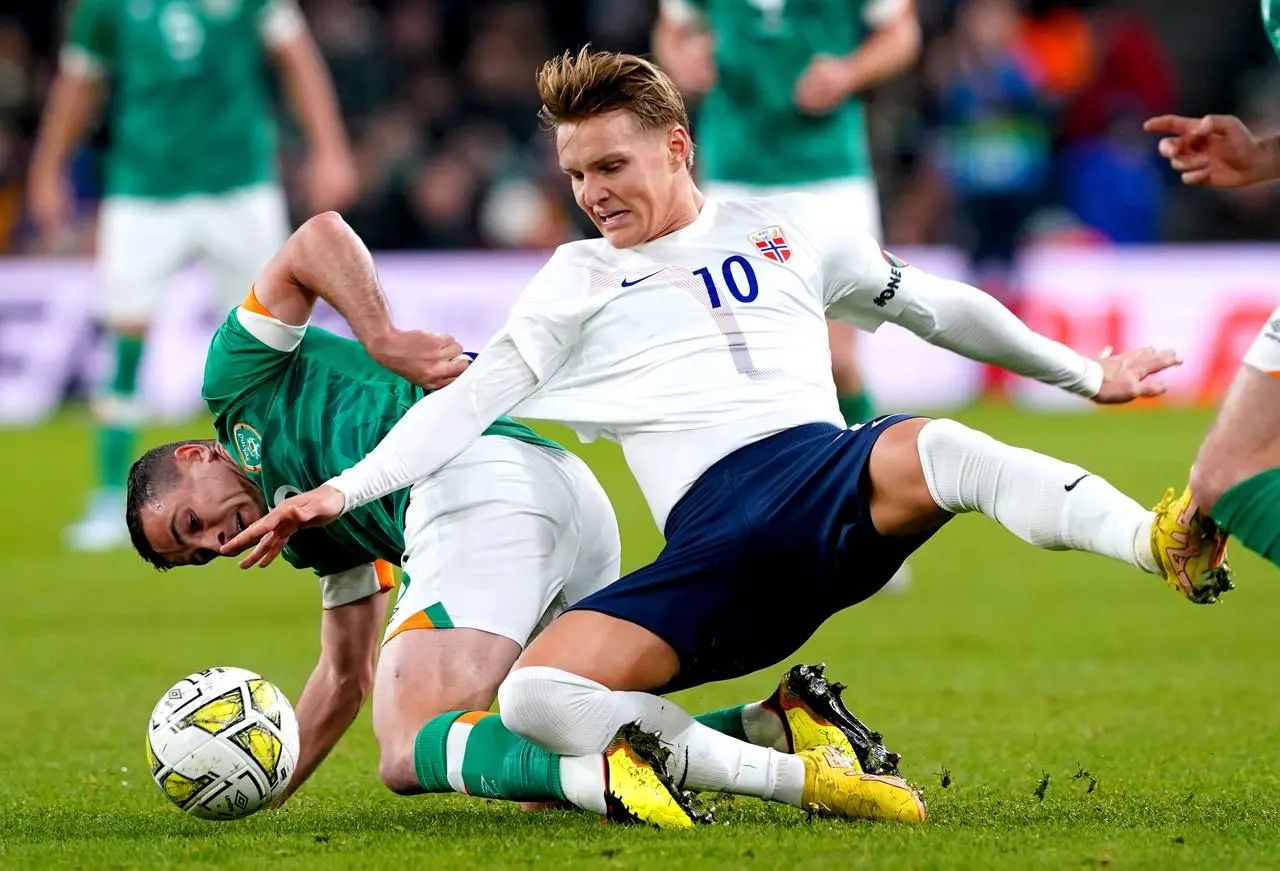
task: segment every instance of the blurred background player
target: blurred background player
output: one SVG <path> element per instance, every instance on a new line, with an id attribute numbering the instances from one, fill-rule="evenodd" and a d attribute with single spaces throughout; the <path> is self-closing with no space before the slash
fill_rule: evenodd
<path id="1" fill-rule="evenodd" d="M 829 197 L 849 220 L 851 229 L 864 229 L 883 242 L 878 191 L 874 177 L 864 104 L 858 94 L 913 67 L 921 51 L 921 34 L 912 0 L 818 0 L 801 3 L 784 0 L 662 0 L 652 43 L 657 61 L 685 93 L 704 95 L 697 121 L 699 184 L 709 197 L 748 197 L 799 189 Z M 873 418 L 874 411 L 855 351 L 854 329 L 834 322 L 828 324 L 833 368 L 842 415 L 850 426 Z"/>
<path id="2" fill-rule="evenodd" d="M 1216 418 L 1197 455 L 1184 501 L 1200 510 L 1251 549 L 1280 568 L 1280 308 L 1275 310 L 1246 354 Z M 1144 126 L 1148 132 L 1164 134 L 1158 150 L 1185 184 L 1231 189 L 1280 180 L 1280 134 L 1255 135 L 1237 116 L 1211 115 L 1200 118 L 1166 115 L 1148 120 Z M 1276 53 L 1280 57 L 1280 1 L 1262 0 L 1262 13 L 1266 32 Z"/>
<path id="3" fill-rule="evenodd" d="M 192 261 L 201 260 L 211 267 L 222 309 L 235 304 L 290 231 L 288 211 L 278 177 L 275 122 L 263 60 L 271 57 L 308 141 L 307 207 L 314 211 L 345 206 L 356 196 L 358 180 L 328 73 L 293 0 L 81 0 L 74 8 L 30 165 L 30 212 L 49 250 L 63 249 L 74 198 L 66 173 L 69 158 L 94 117 L 106 85 L 110 85 L 110 142 L 105 161 L 105 197 L 99 224 L 100 315 L 110 332 L 114 360 L 113 375 L 96 404 L 98 482 L 85 515 L 65 532 L 67 545 L 75 550 L 101 550 L 126 545 L 124 486 L 140 411 L 136 402 L 139 366 L 150 321 L 173 276 Z"/>

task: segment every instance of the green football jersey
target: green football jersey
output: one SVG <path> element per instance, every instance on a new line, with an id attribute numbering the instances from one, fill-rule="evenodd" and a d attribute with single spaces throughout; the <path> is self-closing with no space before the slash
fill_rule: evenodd
<path id="1" fill-rule="evenodd" d="M 379 366 L 358 343 L 310 326 L 295 349 L 284 353 L 265 344 L 242 324 L 234 309 L 212 339 L 205 368 L 203 397 L 214 416 L 218 440 L 262 491 L 270 508 L 289 496 L 317 487 L 362 459 L 427 391 Z M 328 526 L 301 531 L 292 538 L 284 556 L 296 568 L 311 568 L 323 577 L 380 559 L 399 565 L 405 546 L 403 534 L 408 488 L 353 510 Z M 516 421 L 501 417 L 484 435 L 507 438 L 562 449 Z"/>
<path id="2" fill-rule="evenodd" d="M 697 157 L 704 179 L 762 186 L 791 185 L 872 176 L 864 109 L 859 99 L 848 99 L 826 116 L 805 115 L 795 106 L 794 87 L 815 54 L 846 55 L 854 51 L 868 34 L 863 12 L 868 0 L 684 0 L 698 10 L 715 39 L 716 84 L 705 97 L 696 121 Z"/>
<path id="3" fill-rule="evenodd" d="M 1276 54 L 1280 58 L 1280 0 L 1261 0 L 1262 15 L 1266 32 Z"/>
<path id="4" fill-rule="evenodd" d="M 276 129 L 269 97 L 263 34 L 274 20 L 297 14 L 290 0 L 79 0 L 69 25 L 68 52 L 103 73 L 111 91 L 110 119 L 111 141 L 105 168 L 106 195 L 173 199 L 195 194 L 221 194 L 277 179 Z"/>

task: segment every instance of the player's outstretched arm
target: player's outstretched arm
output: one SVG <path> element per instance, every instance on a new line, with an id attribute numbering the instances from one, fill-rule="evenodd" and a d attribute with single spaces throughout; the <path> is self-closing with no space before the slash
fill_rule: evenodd
<path id="1" fill-rule="evenodd" d="M 500 334 L 450 388 L 426 396 L 409 409 L 372 452 L 351 468 L 317 488 L 285 500 L 222 547 L 223 556 L 237 555 L 253 545 L 254 550 L 240 562 L 241 568 L 269 565 L 283 550 L 290 537 L 300 529 L 326 525 L 346 512 L 427 478 L 475 442 L 493 422 L 535 391 L 540 381 L 508 335 Z"/>
<path id="2" fill-rule="evenodd" d="M 326 212 L 309 219 L 295 232 L 262 272 L 253 290 L 257 299 L 273 316 L 289 324 L 302 325 L 308 322 L 318 299 L 323 299 L 340 312 L 369 354 L 383 366 L 416 383 L 434 389 L 447 385 L 467 367 L 461 346 L 450 336 L 428 332 L 396 329 L 371 254 L 361 239 L 336 212 Z"/>
<path id="3" fill-rule="evenodd" d="M 354 721 L 364 701 L 372 690 L 379 638 L 385 617 L 388 592 L 384 591 L 352 603 L 327 609 L 322 613 L 320 657 L 295 705 L 300 735 L 300 751 L 297 767 L 285 792 L 273 802 L 273 808 L 283 804 L 317 768 Z"/>
<path id="4" fill-rule="evenodd" d="M 1171 168 L 1180 173 L 1182 182 L 1189 185 L 1234 188 L 1280 179 L 1280 136 L 1256 137 L 1238 117 L 1223 115 L 1210 115 L 1200 118 L 1166 115 L 1147 120 L 1144 124 L 1145 132 L 1164 134 L 1158 145 L 1160 155 L 1169 161 Z"/>
<path id="5" fill-rule="evenodd" d="M 1109 349 L 1097 360 L 1088 358 L 1060 343 L 1034 332 L 998 301 L 976 287 L 930 275 L 912 267 L 904 267 L 900 279 L 901 309 L 891 320 L 931 343 L 975 360 L 990 363 L 1101 403 L 1124 403 L 1140 397 L 1161 395 L 1168 387 L 1149 377 L 1182 362 L 1172 349 L 1143 348 L 1112 356 Z"/>

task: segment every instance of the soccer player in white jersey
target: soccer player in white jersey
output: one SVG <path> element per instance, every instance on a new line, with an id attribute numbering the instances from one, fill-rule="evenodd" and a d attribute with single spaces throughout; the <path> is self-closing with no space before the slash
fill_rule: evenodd
<path id="1" fill-rule="evenodd" d="M 669 773 L 694 788 L 732 791 L 857 816 L 919 821 L 924 807 L 905 783 L 867 775 L 848 777 L 857 760 L 820 748 L 792 755 L 750 746 L 707 728 L 655 693 L 743 675 L 793 653 L 828 616 L 875 593 L 905 558 L 956 513 L 982 512 L 1035 546 L 1096 552 L 1160 576 L 1193 601 L 1211 602 L 1230 587 L 1224 544 L 1197 515 L 1148 510 L 1078 466 L 1003 444 L 954 421 L 892 416 L 846 430 L 836 404 L 824 323 L 828 316 L 871 330 L 888 320 L 939 345 L 1109 404 L 1163 392 L 1149 377 L 1178 362 L 1174 352 L 1141 349 L 1094 361 L 1033 332 L 982 291 L 907 267 L 806 193 L 739 201 L 706 201 L 692 181 L 693 146 L 681 97 L 664 74 L 644 58 L 586 50 L 548 62 L 538 76 L 544 114 L 577 200 L 605 237 L 561 246 L 519 299 L 506 324 L 455 383 L 417 403 L 365 459 L 319 488 L 285 501 L 224 546 L 227 554 L 258 544 L 240 564 L 270 563 L 297 529 L 319 525 L 434 472 L 505 412 L 567 422 L 583 435 L 618 439 L 667 542 L 656 561 L 575 604 L 526 649 L 498 693 L 503 720 L 513 731 L 557 753 L 596 754 L 627 724 L 639 723 L 672 749 Z"/>

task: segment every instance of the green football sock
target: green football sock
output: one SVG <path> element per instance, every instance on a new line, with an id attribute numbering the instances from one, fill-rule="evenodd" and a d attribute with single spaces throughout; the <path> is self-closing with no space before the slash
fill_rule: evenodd
<path id="1" fill-rule="evenodd" d="M 144 345 L 141 337 L 129 335 L 116 335 L 114 342 L 114 372 L 109 388 L 109 399 L 102 404 L 103 414 L 97 428 L 99 486 L 104 489 L 124 490 L 131 460 L 136 431 L 131 415 L 123 411 L 121 407 L 132 404 L 136 395 L 138 374 Z"/>
<path id="2" fill-rule="evenodd" d="M 1272 468 L 1246 479 L 1228 490 L 1219 498 L 1209 514 L 1215 522 L 1251 550 L 1280 568 L 1280 468 Z"/>
<path id="3" fill-rule="evenodd" d="M 722 734 L 744 741 L 748 740 L 744 730 L 743 715 L 744 705 L 735 706 L 698 715 L 694 717 L 697 722 Z"/>
<path id="4" fill-rule="evenodd" d="M 839 409 L 847 425 L 851 426 L 871 420 L 875 414 L 874 406 L 868 392 L 863 391 L 838 398 Z"/>
<path id="5" fill-rule="evenodd" d="M 428 793 L 463 791 L 467 794 L 491 798 L 533 802 L 564 801 L 566 797 L 561 784 L 560 757 L 511 733 L 497 715 L 479 711 L 461 712 L 455 711 L 438 716 L 423 726 L 415 740 L 415 762 L 419 784 Z M 455 770 L 451 770 L 449 744 L 462 741 L 462 753 L 453 755 Z"/>
<path id="6" fill-rule="evenodd" d="M 718 710 L 696 716 L 695 720 L 705 726 L 730 737 L 761 747 L 771 747 L 782 752 L 789 752 L 786 731 L 779 717 L 761 701 Z"/>

